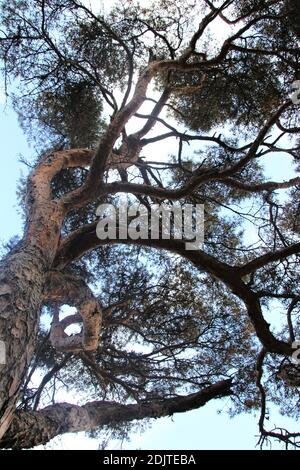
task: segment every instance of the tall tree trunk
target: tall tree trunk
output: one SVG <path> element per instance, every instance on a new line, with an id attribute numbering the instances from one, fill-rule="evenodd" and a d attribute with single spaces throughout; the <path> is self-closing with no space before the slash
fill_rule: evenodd
<path id="1" fill-rule="evenodd" d="M 38 250 L 34 251 L 28 248 L 20 248 L 3 260 L 0 265 L 0 338 L 5 349 L 5 364 L 0 364 L 0 438 L 3 436 L 10 424 L 19 394 L 21 385 L 33 355 L 37 336 L 39 312 L 43 294 L 43 285 L 46 269 L 46 264 L 43 256 Z"/>

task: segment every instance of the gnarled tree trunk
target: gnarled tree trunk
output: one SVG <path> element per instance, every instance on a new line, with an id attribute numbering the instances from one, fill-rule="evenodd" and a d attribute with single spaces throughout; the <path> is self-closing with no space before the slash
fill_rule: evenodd
<path id="1" fill-rule="evenodd" d="M 37 333 L 39 312 L 43 295 L 43 285 L 47 266 L 41 252 L 25 248 L 14 252 L 1 263 L 0 272 L 0 338 L 5 348 L 5 364 L 0 364 L 0 438 L 3 436 L 10 424 L 19 394 L 21 385 L 34 352 Z"/>

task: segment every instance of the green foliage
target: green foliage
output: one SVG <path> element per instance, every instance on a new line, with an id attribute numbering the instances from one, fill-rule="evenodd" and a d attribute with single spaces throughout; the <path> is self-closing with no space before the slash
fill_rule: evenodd
<path id="1" fill-rule="evenodd" d="M 49 147 L 60 146 L 67 148 L 95 148 L 99 140 L 101 131 L 105 124 L 101 121 L 102 103 L 96 93 L 95 87 L 86 80 L 80 80 L 77 82 L 70 82 L 67 78 L 66 82 L 60 83 L 58 87 L 51 91 L 44 91 L 33 100 L 32 98 L 25 98 L 21 101 L 17 100 L 19 115 L 21 123 L 24 129 L 29 131 L 34 141 L 40 140 L 39 144 L 45 148 L 45 142 L 49 141 Z M 40 131 L 37 133 L 37 126 Z"/>

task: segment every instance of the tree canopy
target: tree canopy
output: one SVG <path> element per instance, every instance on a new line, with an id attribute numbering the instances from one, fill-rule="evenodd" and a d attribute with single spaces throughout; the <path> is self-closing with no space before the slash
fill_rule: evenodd
<path id="1" fill-rule="evenodd" d="M 0 281 L 0 338 L 6 340 L 9 333 L 9 363 L 0 367 L 4 385 L 0 390 L 1 403 L 7 403 L 6 390 L 15 402 L 8 413 L 5 405 L 0 412 L 5 428 L 0 441 L 1 448 L 31 448 L 65 432 L 88 431 L 93 438 L 109 431 L 120 438 L 139 420 L 170 415 L 203 406 L 211 399 L 230 397 L 230 415 L 260 410 L 259 427 L 261 447 L 274 438 L 288 445 L 300 447 L 300 432 L 268 428 L 268 403 L 277 403 L 283 415 L 299 418 L 300 365 L 295 356 L 300 325 L 299 256 L 299 140 L 300 126 L 299 103 L 295 82 L 300 79 L 299 60 L 300 13 L 297 0 L 196 1 L 190 0 L 116 1 L 110 8 L 98 11 L 77 0 L 15 0 L 1 3 L 0 51 L 5 89 L 35 150 L 28 180 L 22 184 L 20 198 L 24 213 L 24 239 L 8 247 Z M 205 242 L 202 250 L 187 251 L 183 240 L 146 239 L 100 240 L 96 234 L 96 209 L 100 203 L 120 204 L 120 195 L 126 193 L 128 200 L 150 208 L 157 204 L 205 204 Z M 10 278 L 14 261 L 21 252 L 29 271 L 43 259 L 43 266 L 33 279 L 23 271 L 18 277 L 23 292 L 32 284 L 39 287 L 25 299 L 18 293 L 11 300 L 20 313 L 7 315 L 11 293 Z M 295 173 L 295 177 L 278 181 L 268 179 L 267 170 L 277 165 L 278 158 Z M 70 403 L 62 403 L 61 395 L 70 389 Z M 75 313 L 62 314 L 65 305 L 76 308 Z M 30 308 L 37 311 L 36 319 L 30 318 Z M 20 358 L 26 348 L 26 366 Z M 164 154 L 165 143 L 171 147 L 168 155 Z M 24 341 L 19 338 L 25 321 Z"/>

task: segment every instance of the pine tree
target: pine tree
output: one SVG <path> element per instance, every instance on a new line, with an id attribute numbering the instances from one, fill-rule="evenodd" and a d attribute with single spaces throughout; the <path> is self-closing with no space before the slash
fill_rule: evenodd
<path id="1" fill-rule="evenodd" d="M 284 0 L 208 1 L 154 0 L 148 8 L 128 0 L 121 1 L 106 13 L 93 11 L 77 0 L 15 0 L 1 3 L 0 51 L 5 81 L 22 126 L 38 150 L 31 173 L 19 192 L 25 220 L 23 239 L 9 245 L 0 270 L 0 345 L 5 358 L 0 365 L 0 448 L 30 448 L 66 432 L 88 431 L 92 437 L 110 430 L 118 437 L 129 431 L 132 421 L 162 417 L 204 406 L 208 401 L 230 396 L 232 414 L 260 409 L 261 444 L 274 437 L 288 445 L 300 446 L 300 433 L 269 430 L 264 426 L 268 399 L 280 405 L 283 413 L 298 417 L 299 373 L 295 358 L 299 328 L 299 176 L 286 181 L 270 181 L 265 175 L 264 156 L 272 165 L 279 153 L 299 168 L 299 102 L 296 91 L 290 99 L 295 81 L 299 80 L 299 19 L 297 2 Z M 202 249 L 186 251 L 184 240 L 147 239 L 101 240 L 96 235 L 98 205 L 109 202 L 120 208 L 120 193 L 127 195 L 128 201 L 151 209 L 157 204 L 205 204 L 205 243 Z M 57 381 L 77 395 L 78 404 L 61 403 Z M 158 148 L 161 142 L 177 142 L 178 152 L 165 159 Z M 63 306 L 75 307 L 75 313 L 62 317 Z M 246 239 L 249 222 L 258 239 Z M 221 25 L 225 30 L 221 41 L 216 33 Z M 269 311 L 275 319 L 271 326 L 266 318 Z M 158 123 L 166 129 L 160 134 Z M 157 158 L 147 158 L 151 151 Z"/>

